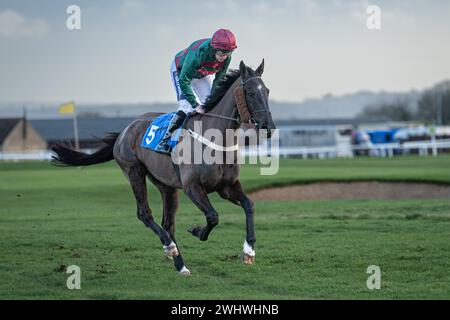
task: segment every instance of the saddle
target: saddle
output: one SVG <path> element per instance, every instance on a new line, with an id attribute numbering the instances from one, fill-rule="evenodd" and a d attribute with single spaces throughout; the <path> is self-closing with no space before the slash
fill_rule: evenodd
<path id="1" fill-rule="evenodd" d="M 142 139 L 140 147 L 150 149 L 156 152 L 156 148 L 164 136 L 167 130 L 172 118 L 176 112 L 165 114 L 158 117 L 149 125 Z M 171 138 L 168 143 L 168 144 L 172 150 L 178 143 L 181 132 L 183 125 L 172 133 Z"/>

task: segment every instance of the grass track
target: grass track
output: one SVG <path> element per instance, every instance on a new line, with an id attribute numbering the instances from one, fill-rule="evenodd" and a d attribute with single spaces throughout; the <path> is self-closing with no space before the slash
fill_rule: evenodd
<path id="1" fill-rule="evenodd" d="M 0 163 L 0 241 L 1 245 L 0 268 L 0 298 L 19 299 L 136 299 L 270 299 L 345 298 L 368 299 L 430 298 L 450 299 L 450 200 L 328 201 L 257 202 L 256 209 L 257 256 L 255 265 L 248 267 L 236 261 L 245 235 L 243 212 L 238 208 L 212 195 L 212 201 L 220 215 L 220 223 L 206 243 L 200 242 L 185 231 L 189 226 L 204 223 L 203 215 L 182 195 L 177 220 L 177 238 L 187 265 L 194 274 L 189 278 L 182 278 L 174 270 L 171 262 L 165 260 L 159 240 L 136 219 L 134 199 L 127 182 L 114 162 L 88 168 L 55 168 L 46 163 Z M 390 159 L 282 160 L 279 173 L 274 176 L 259 176 L 259 166 L 243 166 L 241 179 L 247 191 L 269 186 L 320 181 L 379 180 L 436 182 L 450 184 L 450 156 L 435 158 L 406 157 Z M 67 275 L 63 269 L 71 264 L 80 265 L 82 272 L 82 290 L 69 291 L 65 285 Z M 366 288 L 367 266 L 375 264 L 382 268 L 382 289 L 371 291 Z M 161 216 L 161 201 L 156 189 L 151 187 L 149 191 L 153 212 L 159 222 Z"/>

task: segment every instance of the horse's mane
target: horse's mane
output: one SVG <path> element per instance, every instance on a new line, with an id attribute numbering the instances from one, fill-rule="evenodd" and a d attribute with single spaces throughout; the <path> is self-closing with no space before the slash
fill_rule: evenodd
<path id="1" fill-rule="evenodd" d="M 204 105 L 203 106 L 206 111 L 209 111 L 217 105 L 235 81 L 239 78 L 240 74 L 240 69 L 232 69 L 223 77 L 217 85 L 213 92 L 208 96 Z"/>

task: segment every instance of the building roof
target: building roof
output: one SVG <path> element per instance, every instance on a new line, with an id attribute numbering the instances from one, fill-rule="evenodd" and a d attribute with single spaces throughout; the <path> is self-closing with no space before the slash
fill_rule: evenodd
<path id="1" fill-rule="evenodd" d="M 121 132 L 129 124 L 137 118 L 132 117 L 113 118 L 98 117 L 100 118 L 78 118 L 79 140 L 95 140 L 95 137 L 103 137 L 109 132 Z M 48 120 L 28 120 L 34 129 L 47 141 L 70 140 L 74 139 L 73 119 L 50 119 Z M 349 125 L 356 126 L 364 124 L 373 124 L 386 123 L 386 121 L 374 120 L 352 119 L 317 119 L 303 120 L 293 119 L 291 120 L 274 120 L 277 127 L 291 127 L 313 126 L 317 127 L 334 126 Z M 21 119 L 15 119 L 16 121 Z"/>
<path id="2" fill-rule="evenodd" d="M 78 123 L 79 139 L 82 140 L 92 140 L 96 137 L 103 137 L 109 132 L 121 132 L 126 126 L 132 122 L 136 118 L 77 118 Z M 32 126 L 46 141 L 65 140 L 70 140 L 74 139 L 73 119 L 53 119 L 51 120 L 28 120 Z"/>
<path id="3" fill-rule="evenodd" d="M 22 118 L 10 118 L 8 119 L 0 119 L 0 145 L 4 144 L 3 143 L 3 142 L 17 124 L 21 119 Z"/>

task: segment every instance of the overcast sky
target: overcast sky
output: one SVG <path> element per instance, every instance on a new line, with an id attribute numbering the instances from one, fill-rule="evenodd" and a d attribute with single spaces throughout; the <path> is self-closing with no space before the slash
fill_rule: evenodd
<path id="1" fill-rule="evenodd" d="M 395 1 L 339 0 L 266 0 L 240 1 L 236 0 L 204 1 L 77 0 L 27 0 L 0 0 L 0 101 L 15 101 L 60 102 L 73 99 L 81 103 L 136 102 L 168 102 L 176 100 L 169 75 L 169 66 L 175 54 L 195 40 L 208 37 L 218 28 L 228 28 L 234 32 L 238 41 L 238 48 L 233 55 L 231 67 L 237 67 L 242 58 L 250 66 L 257 67 L 263 57 L 266 62 L 264 81 L 271 90 L 271 99 L 287 101 L 297 101 L 330 93 L 337 95 L 363 90 L 404 91 L 429 87 L 437 82 L 450 77 L 450 0 L 399 0 Z M 366 9 L 371 3 L 381 7 L 381 30 L 368 30 L 366 26 Z M 66 29 L 67 8 L 71 3 L 81 7 L 81 30 Z"/>

